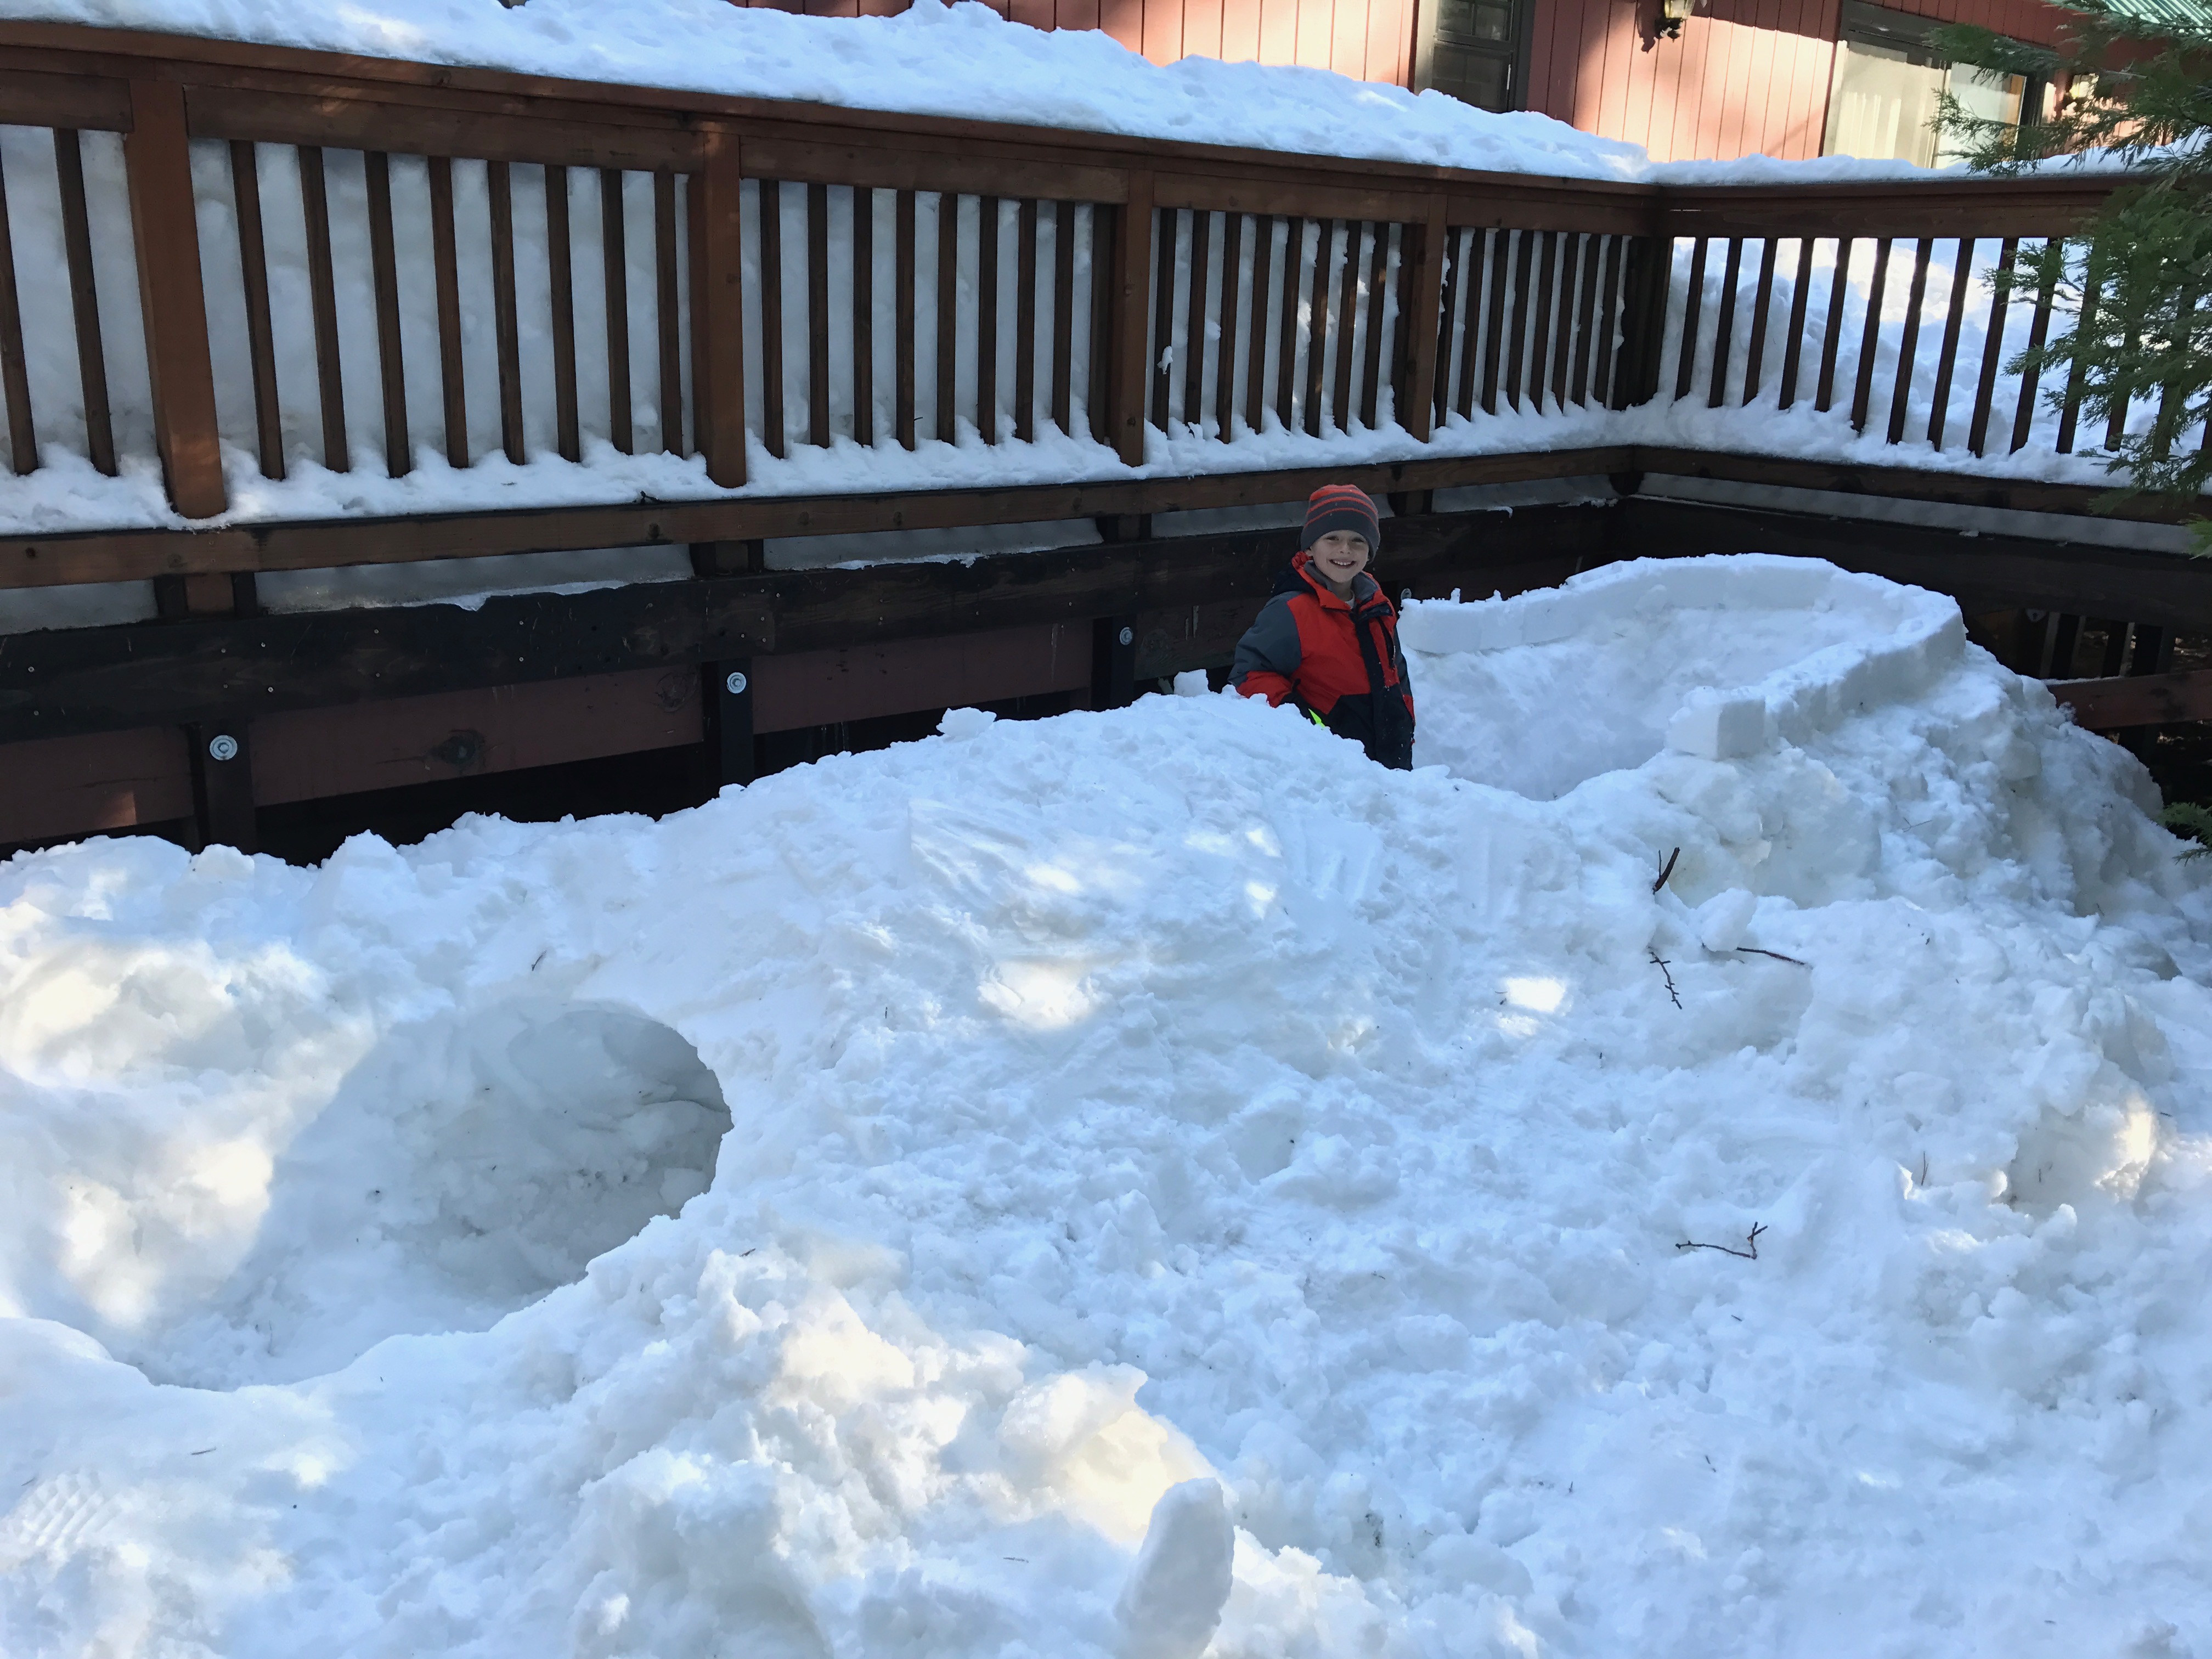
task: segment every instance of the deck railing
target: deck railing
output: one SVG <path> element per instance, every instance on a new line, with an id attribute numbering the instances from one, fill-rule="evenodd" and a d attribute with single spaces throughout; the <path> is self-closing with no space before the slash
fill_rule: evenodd
<path id="1" fill-rule="evenodd" d="M 119 475 L 114 529 L 223 515 L 305 520 L 713 494 L 752 482 L 780 497 L 913 491 L 962 481 L 1097 480 L 1139 465 L 1154 476 L 1554 446 L 1541 423 L 1598 416 L 1643 405 L 1707 411 L 1706 441 L 1757 449 L 1768 416 L 1811 414 L 1942 457 L 2080 448 L 2077 384 L 2057 415 L 2003 364 L 2054 326 L 2053 296 L 1996 298 L 1978 274 L 2023 241 L 2068 235 L 2103 200 L 2109 178 L 1684 188 L 1506 176 L 654 91 L 121 32 L 0 23 L 0 380 L 11 468 Z M 74 559 L 66 535 L 27 548 L 17 525 L 0 583 L 42 584 L 187 568 L 160 551 Z M 291 562 L 421 556 L 359 535 Z M 558 541 L 543 528 L 428 550 L 508 550 Z M 933 440 L 960 446 L 960 467 L 898 459 Z M 503 495 L 523 465 L 544 488 Z M 581 518 L 568 545 L 608 532 Z"/>

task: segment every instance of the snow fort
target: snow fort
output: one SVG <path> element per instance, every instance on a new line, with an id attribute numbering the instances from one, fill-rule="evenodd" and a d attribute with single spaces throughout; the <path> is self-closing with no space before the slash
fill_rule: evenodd
<path id="1" fill-rule="evenodd" d="M 1125 709 L 1016 724 L 959 710 L 930 739 L 793 769 L 683 814 L 525 826 L 478 817 L 403 851 L 363 836 L 316 869 L 135 838 L 21 854 L 1 868 L 0 1647 L 11 1656 L 2173 1656 L 2212 1651 L 2202 1446 L 2212 1426 L 2212 1330 L 2201 1265 L 2212 1242 L 2212 871 L 2154 824 L 2142 769 L 1966 641 L 1951 601 L 1811 562 L 1751 557 L 1621 563 L 1512 600 L 1415 605 L 1403 624 L 1422 708 L 1418 771 L 1391 774 L 1294 715 L 1227 696 L 1147 696 Z"/>

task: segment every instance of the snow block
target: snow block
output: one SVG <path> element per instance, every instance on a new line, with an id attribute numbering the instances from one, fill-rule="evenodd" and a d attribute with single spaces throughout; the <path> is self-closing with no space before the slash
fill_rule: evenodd
<path id="1" fill-rule="evenodd" d="M 1765 746 L 1767 732 L 1767 711 L 1765 702 L 1756 697 L 1734 695 L 1705 696 L 1676 712 L 1668 726 L 1668 744 L 1672 750 L 1708 760 L 1733 759 L 1756 753 Z"/>

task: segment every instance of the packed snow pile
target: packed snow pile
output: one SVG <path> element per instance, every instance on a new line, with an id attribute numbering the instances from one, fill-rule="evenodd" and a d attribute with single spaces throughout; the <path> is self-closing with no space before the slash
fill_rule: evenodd
<path id="1" fill-rule="evenodd" d="M 916 1656 L 1717 1656 L 2212 1654 L 2204 1438 L 2212 1430 L 2212 994 L 2207 869 L 2149 822 L 2141 769 L 1966 642 L 1948 601 L 1813 564 L 1750 558 L 1621 565 L 1515 600 L 1415 606 L 1407 617 L 1425 769 L 1393 775 L 1293 714 L 1231 697 L 1149 696 L 1128 710 L 1016 725 L 957 711 L 932 740 L 794 769 L 672 818 L 525 826 L 477 818 L 406 851 L 361 837 L 316 871 L 137 840 L 20 856 L 1 869 L 0 1651 L 42 1655 Z"/>

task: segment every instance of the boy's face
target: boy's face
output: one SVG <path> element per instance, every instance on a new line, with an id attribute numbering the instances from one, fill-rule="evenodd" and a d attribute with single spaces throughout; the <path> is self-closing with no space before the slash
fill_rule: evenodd
<path id="1" fill-rule="evenodd" d="M 1340 590 L 1346 589 L 1367 566 L 1370 556 L 1368 540 L 1358 532 L 1339 530 L 1321 535 L 1310 550 L 1314 564 L 1327 580 Z"/>

